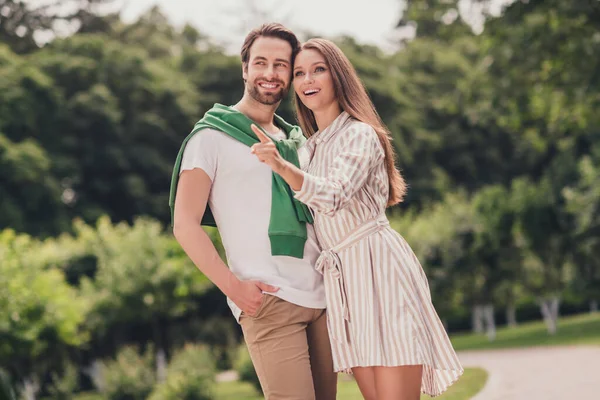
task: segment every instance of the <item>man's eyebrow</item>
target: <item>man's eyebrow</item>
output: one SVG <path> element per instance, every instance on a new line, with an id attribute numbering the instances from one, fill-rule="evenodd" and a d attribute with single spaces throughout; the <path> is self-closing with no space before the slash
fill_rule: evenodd
<path id="1" fill-rule="evenodd" d="M 325 62 L 323 61 L 317 61 L 311 64 L 311 66 L 313 66 L 317 64 L 325 64 Z M 293 69 L 295 70 L 302 67 L 298 66 L 297 66 Z"/>
<path id="2" fill-rule="evenodd" d="M 252 60 L 255 61 L 259 60 L 264 61 L 268 61 L 266 57 L 262 56 L 257 56 Z M 287 64 L 290 64 L 290 61 L 285 59 L 278 58 L 274 61 L 281 62 L 283 62 Z"/>

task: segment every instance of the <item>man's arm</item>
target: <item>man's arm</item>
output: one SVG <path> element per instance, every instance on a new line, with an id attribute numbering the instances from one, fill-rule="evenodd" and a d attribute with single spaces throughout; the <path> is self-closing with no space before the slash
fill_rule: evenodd
<path id="1" fill-rule="evenodd" d="M 205 275 L 227 296 L 248 315 L 254 315 L 262 301 L 262 291 L 275 292 L 278 288 L 256 281 L 240 281 L 229 269 L 221 259 L 211 240 L 201 226 L 201 220 L 205 211 L 212 183 L 210 178 L 205 171 L 199 168 L 183 171 L 179 178 L 175 202 L 173 231 L 176 239 L 199 270 Z"/>

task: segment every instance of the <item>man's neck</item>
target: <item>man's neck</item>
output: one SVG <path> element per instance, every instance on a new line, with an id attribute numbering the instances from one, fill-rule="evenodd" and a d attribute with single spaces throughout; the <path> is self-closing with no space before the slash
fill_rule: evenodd
<path id="1" fill-rule="evenodd" d="M 258 124 L 269 133 L 275 133 L 279 131 L 279 129 L 274 123 L 274 115 L 275 111 L 279 105 L 279 102 L 273 105 L 266 105 L 259 102 L 247 94 L 243 95 L 242 99 L 232 107 L 239 111 Z"/>

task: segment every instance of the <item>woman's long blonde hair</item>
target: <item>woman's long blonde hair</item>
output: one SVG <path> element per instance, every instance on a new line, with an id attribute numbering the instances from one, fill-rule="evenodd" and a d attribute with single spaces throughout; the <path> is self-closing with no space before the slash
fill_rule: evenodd
<path id="1" fill-rule="evenodd" d="M 316 50 L 323 56 L 330 69 L 336 98 L 342 110 L 347 112 L 352 118 L 365 123 L 373 127 L 377 134 L 384 150 L 386 167 L 389 181 L 389 195 L 387 205 L 391 206 L 401 202 L 406 192 L 406 184 L 402 176 L 395 166 L 396 156 L 391 141 L 391 134 L 379 116 L 364 86 L 351 63 L 339 48 L 332 42 L 325 39 L 315 38 L 309 40 L 302 45 L 300 50 Z M 318 129 L 313 112 L 304 105 L 295 92 L 294 100 L 297 117 L 304 134 L 309 137 L 315 133 Z"/>

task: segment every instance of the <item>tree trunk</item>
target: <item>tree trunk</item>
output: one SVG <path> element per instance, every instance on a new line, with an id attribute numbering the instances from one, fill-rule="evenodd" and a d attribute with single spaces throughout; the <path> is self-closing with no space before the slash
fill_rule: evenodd
<path id="1" fill-rule="evenodd" d="M 590 313 L 594 313 L 598 312 L 598 301 L 596 300 L 591 300 L 590 303 Z"/>
<path id="2" fill-rule="evenodd" d="M 558 296 L 552 296 L 552 297 L 544 299 L 539 300 L 542 316 L 547 328 L 549 334 L 554 335 L 557 330 L 557 324 L 559 309 L 560 300 Z"/>
<path id="3" fill-rule="evenodd" d="M 158 383 L 162 383 L 165 382 L 167 375 L 167 362 L 166 353 L 162 345 L 163 344 L 160 326 L 160 322 L 158 318 L 154 318 L 152 324 L 153 328 L 154 340 L 156 348 L 156 361 L 155 365 L 156 371 L 155 370 Z"/>
<path id="4" fill-rule="evenodd" d="M 472 327 L 473 333 L 480 334 L 484 332 L 483 317 L 483 307 L 479 305 L 477 305 L 473 307 L 472 314 Z"/>
<path id="5" fill-rule="evenodd" d="M 162 383 L 166 381 L 167 375 L 167 366 L 166 353 L 162 348 L 158 348 L 156 354 L 156 370 L 157 382 Z"/>
<path id="6" fill-rule="evenodd" d="M 507 325 L 512 328 L 513 328 L 517 326 L 516 311 L 516 307 L 512 304 L 508 306 L 507 307 L 506 311 L 506 315 Z"/>
<path id="7" fill-rule="evenodd" d="M 23 385 L 23 399 L 26 400 L 34 400 L 36 399 L 36 395 L 39 390 L 40 389 L 38 380 L 34 377 L 29 377 L 24 380 Z"/>
<path id="8" fill-rule="evenodd" d="M 84 373 L 88 375 L 97 391 L 103 394 L 106 388 L 102 371 L 102 366 L 100 360 L 94 359 L 89 366 L 84 369 Z"/>
<path id="9" fill-rule="evenodd" d="M 488 338 L 490 342 L 495 340 L 496 336 L 496 329 L 494 315 L 494 306 L 490 304 L 485 306 L 484 307 L 484 315 L 486 323 L 486 331 Z"/>

